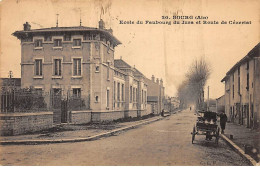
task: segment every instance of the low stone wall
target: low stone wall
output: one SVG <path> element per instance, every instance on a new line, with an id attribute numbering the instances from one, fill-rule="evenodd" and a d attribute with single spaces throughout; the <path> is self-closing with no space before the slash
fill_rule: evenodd
<path id="1" fill-rule="evenodd" d="M 110 112 L 101 112 L 100 117 L 100 121 L 110 121 L 119 119 L 124 118 L 124 111 L 114 111 Z"/>
<path id="2" fill-rule="evenodd" d="M 141 111 L 141 116 L 144 116 L 150 114 L 152 112 L 150 112 L 146 109 L 142 110 Z"/>
<path id="3" fill-rule="evenodd" d="M 38 112 L 36 113 L 14 113 L 4 114 L 0 114 L 0 132 L 1 136 L 14 135 L 24 134 L 25 133 L 38 131 L 50 128 L 53 126 L 53 112 Z"/>
<path id="4" fill-rule="evenodd" d="M 131 118 L 136 117 L 137 117 L 137 110 L 129 110 L 128 113 L 128 117 L 133 117 Z"/>
<path id="5" fill-rule="evenodd" d="M 83 124 L 91 122 L 91 111 L 71 111 L 71 115 L 70 120 L 71 118 L 70 122 L 74 124 Z"/>

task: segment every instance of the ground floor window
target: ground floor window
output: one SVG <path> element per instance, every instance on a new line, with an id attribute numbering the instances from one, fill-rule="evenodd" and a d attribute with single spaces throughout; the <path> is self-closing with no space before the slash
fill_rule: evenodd
<path id="1" fill-rule="evenodd" d="M 107 109 L 109 106 L 109 90 L 107 90 L 107 94 L 106 105 Z"/>
<path id="2" fill-rule="evenodd" d="M 76 98 L 80 98 L 81 96 L 81 88 L 73 88 L 73 97 Z"/>

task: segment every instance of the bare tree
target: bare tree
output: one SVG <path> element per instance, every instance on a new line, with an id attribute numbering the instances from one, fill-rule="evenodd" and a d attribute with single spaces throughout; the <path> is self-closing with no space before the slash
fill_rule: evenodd
<path id="1" fill-rule="evenodd" d="M 211 73 L 210 65 L 204 58 L 200 58 L 200 59 L 194 61 L 191 65 L 188 72 L 186 74 L 186 78 L 183 82 L 178 88 L 178 96 L 180 100 L 183 105 L 194 104 L 195 104 L 197 108 L 201 109 L 203 105 L 204 99 L 204 88 L 209 77 Z"/>

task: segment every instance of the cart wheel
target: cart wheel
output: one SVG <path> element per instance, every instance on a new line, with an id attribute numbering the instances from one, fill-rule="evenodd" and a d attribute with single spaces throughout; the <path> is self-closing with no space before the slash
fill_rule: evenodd
<path id="1" fill-rule="evenodd" d="M 217 128 L 216 137 L 215 143 L 218 145 L 219 138 L 219 134 L 220 130 L 221 129 Z"/>
<path id="2" fill-rule="evenodd" d="M 195 126 L 193 127 L 192 138 L 192 145 L 195 139 L 195 134 L 196 136 L 195 131 Z"/>

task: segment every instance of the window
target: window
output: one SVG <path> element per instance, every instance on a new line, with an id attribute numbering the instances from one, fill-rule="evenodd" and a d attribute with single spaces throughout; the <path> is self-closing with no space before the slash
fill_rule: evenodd
<path id="1" fill-rule="evenodd" d="M 38 76 L 42 76 L 42 59 L 35 59 L 35 75 Z"/>
<path id="2" fill-rule="evenodd" d="M 141 94 L 142 94 L 141 98 L 142 96 L 142 104 L 144 101 L 143 97 L 144 99 L 143 93 L 143 89 Z"/>
<path id="3" fill-rule="evenodd" d="M 71 41 L 71 35 L 64 35 L 64 41 Z"/>
<path id="4" fill-rule="evenodd" d="M 35 41 L 35 47 L 42 47 L 42 40 L 40 39 L 36 40 Z"/>
<path id="5" fill-rule="evenodd" d="M 81 59 L 73 59 L 73 76 L 81 76 Z"/>
<path id="6" fill-rule="evenodd" d="M 145 95 L 147 95 L 145 90 L 144 92 L 144 102 L 146 103 L 147 96 Z"/>
<path id="7" fill-rule="evenodd" d="M 136 91 L 134 87 L 133 90 L 133 102 L 136 102 L 136 98 L 135 95 L 136 97 L 135 91 Z"/>
<path id="8" fill-rule="evenodd" d="M 35 93 L 38 95 L 42 95 L 43 93 L 43 89 L 41 88 L 35 88 Z"/>
<path id="9" fill-rule="evenodd" d="M 118 83 L 117 86 L 117 100 L 120 101 L 120 83 Z"/>
<path id="10" fill-rule="evenodd" d="M 121 91 L 122 89 L 121 93 L 122 97 L 122 101 L 124 101 L 124 84 L 122 84 Z"/>
<path id="11" fill-rule="evenodd" d="M 238 68 L 238 92 L 240 95 L 240 65 Z"/>
<path id="12" fill-rule="evenodd" d="M 54 39 L 54 47 L 61 47 L 62 45 L 62 39 Z"/>
<path id="13" fill-rule="evenodd" d="M 249 90 L 249 72 L 247 72 L 247 83 L 246 88 L 248 92 Z"/>
<path id="14" fill-rule="evenodd" d="M 107 99 L 106 106 L 108 109 L 109 107 L 109 90 L 107 88 L 107 97 L 106 101 Z"/>
<path id="15" fill-rule="evenodd" d="M 107 67 L 107 80 L 109 80 L 109 64 Z"/>
<path id="16" fill-rule="evenodd" d="M 61 59 L 54 59 L 54 75 L 57 76 L 61 76 Z"/>
<path id="17" fill-rule="evenodd" d="M 95 96 L 95 101 L 98 102 L 99 98 L 98 100 L 98 96 Z"/>
<path id="18" fill-rule="evenodd" d="M 99 72 L 99 65 L 96 65 L 96 69 L 95 72 Z"/>
<path id="19" fill-rule="evenodd" d="M 138 97 L 137 87 L 136 90 L 136 102 Z"/>
<path id="20" fill-rule="evenodd" d="M 132 103 L 132 86 L 130 86 L 130 103 Z"/>
<path id="21" fill-rule="evenodd" d="M 81 88 L 73 88 L 73 97 L 76 98 L 81 98 Z"/>
<path id="22" fill-rule="evenodd" d="M 113 99 L 114 103 L 113 106 L 115 109 L 115 105 L 116 93 L 116 82 L 114 80 L 114 88 Z"/>
<path id="23" fill-rule="evenodd" d="M 81 39 L 73 39 L 73 46 L 81 46 Z"/>

